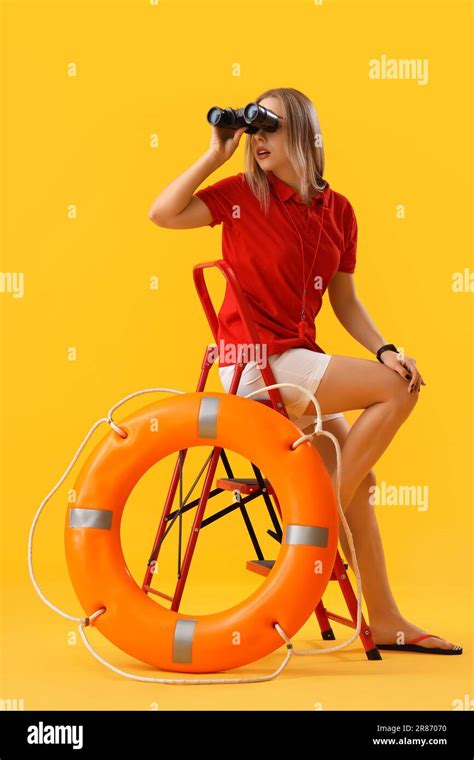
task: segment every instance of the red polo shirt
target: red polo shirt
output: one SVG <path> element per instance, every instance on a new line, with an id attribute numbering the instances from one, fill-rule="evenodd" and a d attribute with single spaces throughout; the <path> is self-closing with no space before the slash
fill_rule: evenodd
<path id="1" fill-rule="evenodd" d="M 246 182 L 244 173 L 230 176 L 205 187 L 195 193 L 208 207 L 212 215 L 211 227 L 223 223 L 222 249 L 223 257 L 233 269 L 247 300 L 267 356 L 283 352 L 289 348 L 300 347 L 325 353 L 316 342 L 315 318 L 320 310 L 324 293 L 331 278 L 336 271 L 353 273 L 355 269 L 357 240 L 357 222 L 353 208 L 345 197 L 332 189 L 326 180 L 326 189 L 313 197 L 311 206 L 307 207 L 293 188 L 269 171 L 267 175 L 271 190 L 269 211 L 266 219 L 257 199 Z M 237 306 L 230 290 L 227 288 L 219 313 L 218 346 L 233 344 L 228 359 L 220 352 L 219 367 L 235 364 L 235 351 L 243 344 L 248 345 L 250 340 L 239 317 Z M 299 327 L 302 315 L 303 281 L 307 282 L 304 313 L 304 324 Z"/>

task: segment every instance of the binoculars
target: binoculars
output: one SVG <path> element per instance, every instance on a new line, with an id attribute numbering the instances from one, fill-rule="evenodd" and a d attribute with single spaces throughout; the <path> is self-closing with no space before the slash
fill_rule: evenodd
<path id="1" fill-rule="evenodd" d="M 213 107 L 207 112 L 207 120 L 212 126 L 223 127 L 236 130 L 247 124 L 248 126 L 244 133 L 254 134 L 261 129 L 267 132 L 275 132 L 279 126 L 279 119 L 278 115 L 255 102 L 251 102 L 244 107 L 240 109 Z"/>

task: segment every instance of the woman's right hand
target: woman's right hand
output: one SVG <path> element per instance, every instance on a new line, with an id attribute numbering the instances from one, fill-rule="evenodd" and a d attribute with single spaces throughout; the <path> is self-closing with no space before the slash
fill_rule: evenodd
<path id="1" fill-rule="evenodd" d="M 234 153 L 239 143 L 241 137 L 247 128 L 247 125 L 235 130 L 225 127 L 211 126 L 212 131 L 209 150 L 217 159 L 222 164 L 226 162 Z"/>

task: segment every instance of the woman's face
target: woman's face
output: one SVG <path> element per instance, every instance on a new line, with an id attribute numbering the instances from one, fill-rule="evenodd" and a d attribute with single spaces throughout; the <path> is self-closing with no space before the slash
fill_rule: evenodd
<path id="1" fill-rule="evenodd" d="M 288 166 L 288 157 L 286 151 L 286 120 L 283 105 L 277 98 L 271 97 L 267 97 L 260 101 L 259 104 L 280 116 L 278 129 L 274 132 L 267 132 L 262 129 L 250 136 L 252 151 L 256 161 L 262 170 L 266 172 L 270 170 L 276 172 L 281 171 Z M 261 155 L 257 152 L 264 149 L 269 152 Z"/>

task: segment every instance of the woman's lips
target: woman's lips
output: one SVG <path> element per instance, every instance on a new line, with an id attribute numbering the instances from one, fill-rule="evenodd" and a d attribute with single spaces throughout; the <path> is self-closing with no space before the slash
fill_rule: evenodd
<path id="1" fill-rule="evenodd" d="M 267 151 L 263 153 L 257 153 L 257 158 L 262 159 L 266 158 L 270 156 L 270 152 L 268 151 Z"/>

